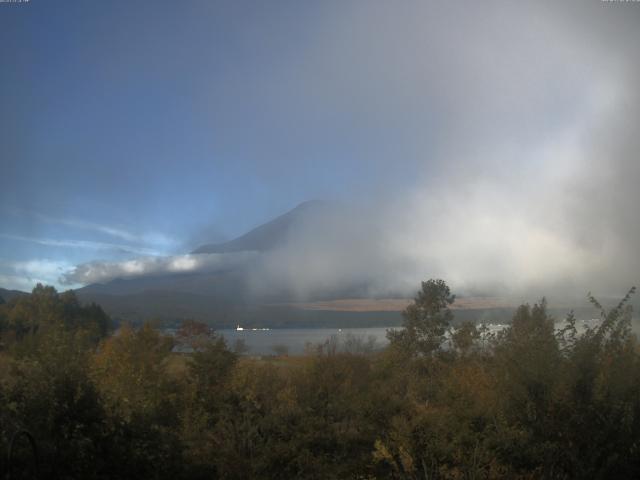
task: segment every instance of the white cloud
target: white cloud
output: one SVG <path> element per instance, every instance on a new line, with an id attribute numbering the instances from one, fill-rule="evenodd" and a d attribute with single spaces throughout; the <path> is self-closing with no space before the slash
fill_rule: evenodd
<path id="1" fill-rule="evenodd" d="M 161 233 L 134 233 L 120 228 L 89 222 L 71 219 L 63 219 L 37 214 L 37 217 L 50 223 L 54 223 L 71 227 L 99 232 L 129 242 L 146 245 L 154 245 L 158 247 L 171 247 L 177 244 L 175 240 Z"/>
<path id="2" fill-rule="evenodd" d="M 0 261 L 0 285 L 4 288 L 15 289 L 29 291 L 38 283 L 50 285 L 60 288 L 59 277 L 73 268 L 73 265 L 67 262 L 48 259 L 33 259 L 24 261 Z"/>
<path id="3" fill-rule="evenodd" d="M 39 283 L 51 285 L 51 282 L 49 282 L 45 279 L 31 278 L 27 278 L 23 276 L 19 275 L 10 275 L 0 274 L 0 285 L 4 288 L 12 290 L 17 290 L 29 292 Z"/>
<path id="4" fill-rule="evenodd" d="M 58 239 L 35 237 L 31 237 L 16 235 L 0 233 L 0 238 L 4 238 L 10 240 L 35 243 L 47 246 L 70 248 L 78 248 L 96 250 L 112 250 L 141 255 L 151 255 L 160 253 L 157 250 L 141 247 L 132 246 L 124 244 L 119 244 L 84 240 L 62 239 Z"/>
<path id="5" fill-rule="evenodd" d="M 104 262 L 98 261 L 81 264 L 76 266 L 69 271 L 61 275 L 60 280 L 61 284 L 80 284 L 103 283 L 116 278 L 130 278 L 145 275 L 158 275 L 170 273 L 179 273 L 213 271 L 240 267 L 245 265 L 258 255 L 254 252 L 241 252 L 237 253 L 211 254 L 145 257 L 119 262 Z"/>
<path id="6" fill-rule="evenodd" d="M 152 245 L 159 248 L 166 248 L 175 247 L 178 243 L 175 239 L 159 232 L 147 232 L 141 233 L 135 232 L 119 227 L 76 219 L 58 217 L 13 207 L 3 209 L 15 215 L 25 215 L 36 219 L 42 222 L 64 226 L 103 234 L 139 245 Z"/>

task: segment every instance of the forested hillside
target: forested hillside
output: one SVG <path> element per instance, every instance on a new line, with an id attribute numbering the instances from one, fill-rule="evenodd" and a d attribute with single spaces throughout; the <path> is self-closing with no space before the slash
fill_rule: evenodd
<path id="1" fill-rule="evenodd" d="M 602 320 L 579 335 L 574 316 L 561 325 L 548 315 L 546 302 L 518 307 L 510 326 L 499 333 L 490 333 L 486 326 L 465 323 L 453 328 L 452 295 L 443 280 L 424 281 L 414 303 L 403 312 L 404 328 L 389 332 L 390 347 L 374 353 L 357 341 L 345 347 L 328 340 L 301 357 L 253 359 L 231 351 L 220 337 L 199 322 L 185 322 L 175 338 L 165 337 L 148 323 L 138 329 L 126 325 L 114 333 L 107 316 L 98 305 L 82 306 L 72 293 L 58 293 L 51 287 L 36 286 L 31 296 L 16 297 L 0 305 L 0 449 L 3 474 L 12 478 L 301 479 L 494 479 L 549 479 L 638 478 L 640 471 L 640 350 L 631 329 L 630 291 L 618 306 L 606 312 L 594 297 L 590 297 Z M 191 345 L 197 353 L 187 356 L 170 353 L 176 340 Z"/>

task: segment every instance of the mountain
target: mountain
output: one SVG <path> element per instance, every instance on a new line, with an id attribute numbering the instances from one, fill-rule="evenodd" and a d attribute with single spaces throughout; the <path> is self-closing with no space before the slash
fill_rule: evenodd
<path id="1" fill-rule="evenodd" d="M 98 303 L 115 319 L 135 322 L 156 319 L 169 323 L 188 318 L 204 321 L 216 328 L 230 328 L 240 324 L 246 327 L 362 327 L 399 325 L 402 320 L 400 312 L 409 301 L 396 302 L 399 306 L 389 308 L 389 302 L 356 301 L 367 297 L 367 286 L 356 283 L 328 285 L 321 291 L 314 291 L 311 298 L 300 298 L 291 288 L 289 284 L 283 285 L 273 282 L 256 289 L 256 282 L 260 282 L 261 253 L 290 246 L 288 240 L 295 229 L 304 229 L 318 221 L 330 209 L 327 204 L 318 201 L 304 202 L 286 213 L 253 229 L 240 237 L 224 243 L 202 245 L 192 252 L 193 256 L 203 255 L 202 259 L 206 261 L 206 254 L 235 254 L 246 251 L 259 252 L 255 257 L 249 256 L 247 260 L 228 268 L 175 273 L 150 274 L 126 278 L 119 278 L 103 284 L 94 284 L 75 290 L 80 301 Z M 455 314 L 461 318 L 469 318 L 488 308 L 468 308 Z M 493 315 L 504 314 L 509 309 L 491 308 Z M 313 258 L 313 246 L 299 259 Z"/>
<path id="2" fill-rule="evenodd" d="M 233 267 L 208 271 L 199 271 L 175 273 L 148 274 L 125 278 L 117 278 L 108 282 L 92 284 L 76 290 L 81 299 L 92 300 L 107 295 L 107 303 L 114 304 L 119 297 L 134 296 L 139 299 L 143 296 L 152 297 L 174 297 L 182 295 L 202 297 L 196 301 L 192 298 L 193 303 L 208 305 L 209 311 L 213 306 L 225 304 L 247 304 L 252 302 L 249 293 L 250 276 L 256 267 L 255 262 L 248 260 Z M 235 254 L 239 252 L 265 252 L 285 244 L 290 232 L 295 226 L 307 221 L 324 209 L 324 203 L 319 201 L 309 201 L 303 203 L 286 213 L 253 229 L 239 237 L 224 243 L 202 245 L 191 252 L 192 255 L 219 254 Z M 288 296 L 281 297 L 276 295 L 268 300 L 275 302 L 285 302 L 289 300 Z M 264 297 L 259 301 L 268 301 Z M 164 300 L 160 303 L 166 304 Z"/>
<path id="3" fill-rule="evenodd" d="M 16 290 L 10 290 L 2 288 L 0 288 L 0 298 L 7 302 L 16 297 L 17 297 L 25 295 L 29 295 L 27 294 L 29 293 Z"/>
<path id="4" fill-rule="evenodd" d="M 218 244 L 210 244 L 202 245 L 190 253 L 197 254 L 224 253 L 246 251 L 256 251 L 261 252 L 270 250 L 284 244 L 291 229 L 297 224 L 322 211 L 325 207 L 325 202 L 315 200 L 302 203 L 290 211 L 268 222 L 257 227 L 245 234 L 237 238 L 230 241 Z"/>
<path id="5" fill-rule="evenodd" d="M 249 325 L 293 325 L 302 326 L 321 325 L 324 317 L 328 323 L 347 325 L 353 322 L 358 325 L 368 322 L 379 325 L 397 323 L 400 319 L 398 312 L 334 312 L 313 311 L 293 305 L 294 295 L 284 287 L 269 285 L 258 294 L 255 289 L 255 269 L 259 267 L 259 259 L 249 260 L 231 268 L 216 270 L 158 274 L 116 279 L 102 284 L 91 284 L 75 291 L 82 302 L 95 302 L 101 304 L 109 314 L 119 319 L 138 321 L 151 318 L 159 318 L 169 321 L 185 318 L 194 318 L 208 322 L 215 326 L 234 326 L 239 322 Z M 290 211 L 253 229 L 240 237 L 224 243 L 203 245 L 195 249 L 191 254 L 229 254 L 247 251 L 264 252 L 285 246 L 292 230 L 316 219 L 327 210 L 327 205 L 320 201 L 309 201 L 301 204 Z M 310 300 L 322 300 L 359 296 L 362 292 L 361 286 L 337 291 L 327 291 Z"/>

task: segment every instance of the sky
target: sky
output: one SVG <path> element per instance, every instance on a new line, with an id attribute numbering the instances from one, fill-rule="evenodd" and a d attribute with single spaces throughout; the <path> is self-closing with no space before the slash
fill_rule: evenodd
<path id="1" fill-rule="evenodd" d="M 640 3 L 607 1 L 543 2 L 327 1 L 323 2 L 165 1 L 103 2 L 32 0 L 0 5 L 0 287 L 28 290 L 39 281 L 67 289 L 125 274 L 196 270 L 239 260 L 185 256 L 199 244 L 226 241 L 310 199 L 333 201 L 333 213 L 295 232 L 287 247 L 261 259 L 256 281 L 290 282 L 307 291 L 329 284 L 368 280 L 372 295 L 408 291 L 421 279 L 442 276 L 463 292 L 516 290 L 618 293 L 639 282 L 640 216 L 638 212 L 640 91 Z"/>

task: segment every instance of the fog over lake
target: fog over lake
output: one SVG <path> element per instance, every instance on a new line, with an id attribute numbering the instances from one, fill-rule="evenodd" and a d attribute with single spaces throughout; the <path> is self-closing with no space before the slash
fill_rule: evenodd
<path id="1" fill-rule="evenodd" d="M 304 354 L 309 345 L 316 346 L 332 341 L 337 342 L 337 348 L 341 351 L 345 349 L 345 344 L 351 342 L 377 350 L 387 346 L 389 342 L 386 336 L 387 330 L 399 327 L 373 327 L 369 328 L 293 328 L 271 329 L 222 329 L 217 331 L 226 341 L 230 348 L 233 348 L 237 341 L 242 340 L 248 349 L 246 353 L 250 355 L 274 355 L 278 349 L 292 355 Z M 577 333 L 583 333 L 586 326 L 593 326 L 597 324 L 597 319 L 585 319 L 576 321 Z M 487 324 L 490 333 L 496 333 L 508 326 L 504 324 Z M 561 329 L 567 324 L 562 321 L 556 323 L 556 328 Z"/>

